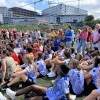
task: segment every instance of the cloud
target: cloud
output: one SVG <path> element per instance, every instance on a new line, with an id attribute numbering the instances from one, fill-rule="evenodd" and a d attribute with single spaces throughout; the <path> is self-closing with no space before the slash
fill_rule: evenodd
<path id="1" fill-rule="evenodd" d="M 34 4 L 31 5 L 27 5 L 28 4 L 30 3 L 29 0 L 0 0 L 0 4 L 1 6 L 7 6 L 8 8 L 11 8 L 11 7 L 20 7 L 25 9 L 31 10 L 33 11 L 36 10 L 34 9 Z M 27 5 L 27 6 L 26 5 Z"/>
<path id="2" fill-rule="evenodd" d="M 5 5 L 5 0 L 0 0 L 0 5 L 3 6 Z"/>

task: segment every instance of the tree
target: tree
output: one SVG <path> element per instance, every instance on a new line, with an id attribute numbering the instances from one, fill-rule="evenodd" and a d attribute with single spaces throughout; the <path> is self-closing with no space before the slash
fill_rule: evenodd
<path id="1" fill-rule="evenodd" d="M 2 25 L 1 21 L 0 24 L 1 25 Z"/>
<path id="2" fill-rule="evenodd" d="M 94 20 L 94 16 L 92 15 L 87 15 L 85 19 L 85 22 Z"/>
<path id="3" fill-rule="evenodd" d="M 85 24 L 86 25 L 90 27 L 94 28 L 97 23 L 99 23 L 100 25 L 100 20 L 94 20 L 90 21 L 86 21 Z"/>

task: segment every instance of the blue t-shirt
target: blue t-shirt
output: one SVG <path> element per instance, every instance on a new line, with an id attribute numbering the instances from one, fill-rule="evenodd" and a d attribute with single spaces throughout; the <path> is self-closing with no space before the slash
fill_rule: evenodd
<path id="1" fill-rule="evenodd" d="M 61 42 L 65 42 L 65 39 L 62 38 L 60 41 Z"/>
<path id="2" fill-rule="evenodd" d="M 54 46 L 59 46 L 60 42 L 60 40 L 55 40 L 54 42 Z"/>
<path id="3" fill-rule="evenodd" d="M 18 42 L 18 46 L 22 47 L 22 42 Z"/>
<path id="4" fill-rule="evenodd" d="M 72 36 L 73 34 L 74 33 L 70 30 L 67 30 L 65 34 L 65 36 Z M 72 42 L 72 38 L 66 38 L 68 37 L 65 38 L 66 42 Z"/>
<path id="5" fill-rule="evenodd" d="M 57 51 L 58 49 L 59 43 L 60 45 L 60 40 L 54 40 L 54 46 L 55 50 L 53 51 Z"/>

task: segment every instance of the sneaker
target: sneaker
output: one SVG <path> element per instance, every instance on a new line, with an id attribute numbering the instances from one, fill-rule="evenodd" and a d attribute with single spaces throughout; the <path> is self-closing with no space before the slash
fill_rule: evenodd
<path id="1" fill-rule="evenodd" d="M 53 71 L 49 73 L 48 77 L 50 77 L 51 78 L 56 76 L 55 71 L 54 73 Z"/>
<path id="2" fill-rule="evenodd" d="M 71 94 L 69 95 L 71 100 L 76 100 L 76 95 L 73 95 Z"/>
<path id="3" fill-rule="evenodd" d="M 52 80 L 51 83 L 54 84 L 54 82 L 57 80 Z"/>
<path id="4" fill-rule="evenodd" d="M 48 75 L 52 73 L 52 71 L 46 75 L 50 76 Z"/>
<path id="5" fill-rule="evenodd" d="M 6 93 L 12 100 L 15 100 L 15 96 L 16 92 L 12 91 L 11 89 L 7 88 Z"/>
<path id="6" fill-rule="evenodd" d="M 3 95 L 0 91 L 0 100 L 6 100 L 8 99 L 4 96 Z"/>

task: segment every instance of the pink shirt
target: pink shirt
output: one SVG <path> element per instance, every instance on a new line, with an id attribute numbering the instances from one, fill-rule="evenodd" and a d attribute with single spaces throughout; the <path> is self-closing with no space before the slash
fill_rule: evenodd
<path id="1" fill-rule="evenodd" d="M 87 40 L 88 34 L 88 32 L 86 32 L 82 31 L 80 35 L 82 38 L 82 39 Z"/>
<path id="2" fill-rule="evenodd" d="M 99 41 L 100 35 L 97 30 L 93 30 L 95 31 L 92 33 L 93 42 L 96 42 L 98 39 Z M 97 43 L 95 44 L 100 44 L 100 41 Z"/>

